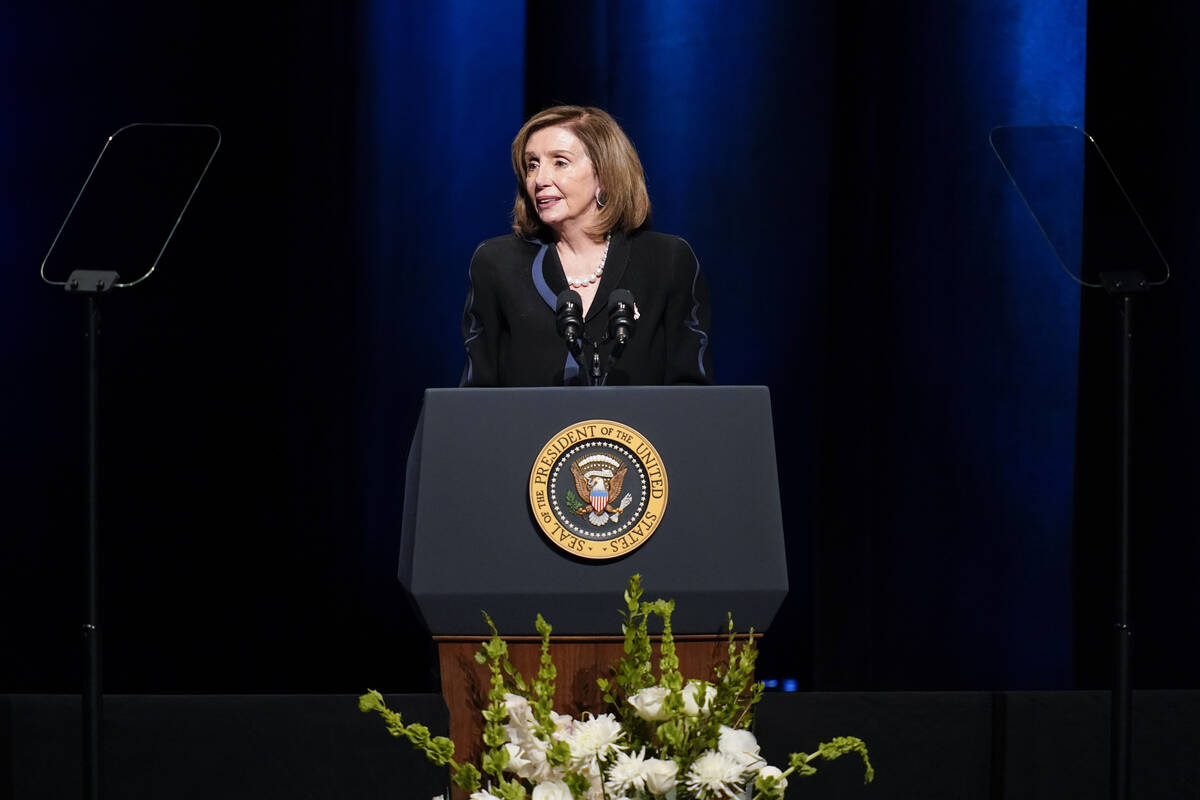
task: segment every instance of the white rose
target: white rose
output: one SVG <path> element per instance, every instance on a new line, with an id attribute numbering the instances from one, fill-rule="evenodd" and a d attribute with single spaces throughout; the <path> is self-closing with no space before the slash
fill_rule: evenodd
<path id="1" fill-rule="evenodd" d="M 532 800 L 572 800 L 572 796 L 570 791 L 566 784 L 560 781 L 555 780 L 541 782 L 535 786 L 532 792 Z"/>
<path id="2" fill-rule="evenodd" d="M 754 735 L 748 730 L 735 729 L 722 725 L 720 729 L 718 745 L 718 751 L 732 757 L 745 769 L 752 770 L 765 764 L 760 754 L 760 748 Z"/>
<path id="3" fill-rule="evenodd" d="M 469 800 L 499 800 L 501 799 L 487 791 L 482 790 L 473 793 L 470 795 Z"/>
<path id="4" fill-rule="evenodd" d="M 668 718 L 662 707 L 664 701 L 669 694 L 669 690 L 663 687 L 648 687 L 638 692 L 633 696 L 629 698 L 629 702 L 634 708 L 638 716 L 647 721 L 661 721 Z"/>
<path id="5" fill-rule="evenodd" d="M 711 705 L 716 696 L 717 692 L 715 687 L 703 681 L 691 680 L 683 689 L 684 712 L 689 716 L 698 716 L 701 712 L 699 695 L 703 688 L 704 705 L 703 714 L 708 715 L 711 710 Z"/>
<path id="6" fill-rule="evenodd" d="M 788 783 L 787 779 L 782 777 L 782 772 L 779 768 L 772 766 L 765 766 L 759 770 L 758 774 L 759 778 L 769 777 L 778 779 L 776 786 L 781 791 L 787 788 Z"/>
<path id="7" fill-rule="evenodd" d="M 642 773 L 648 790 L 655 795 L 663 795 L 676 786 L 678 766 L 676 762 L 672 760 L 652 759 L 644 760 Z"/>

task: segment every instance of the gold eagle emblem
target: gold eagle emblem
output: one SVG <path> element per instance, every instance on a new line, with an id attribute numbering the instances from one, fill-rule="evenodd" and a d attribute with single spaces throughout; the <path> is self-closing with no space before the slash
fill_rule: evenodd
<path id="1" fill-rule="evenodd" d="M 587 476 L 579 463 L 571 463 L 571 471 L 574 476 L 576 491 L 584 504 L 574 512 L 582 517 L 593 513 L 600 514 L 608 513 L 614 517 L 620 514 L 624 507 L 614 507 L 610 500 L 619 497 L 628 466 L 619 466 L 610 477 L 598 472 L 593 472 Z"/>

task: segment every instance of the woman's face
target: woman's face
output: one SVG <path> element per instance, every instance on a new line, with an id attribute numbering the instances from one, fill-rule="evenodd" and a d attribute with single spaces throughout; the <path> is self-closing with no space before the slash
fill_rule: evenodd
<path id="1" fill-rule="evenodd" d="M 527 140 L 525 156 L 525 184 L 528 195 L 533 201 L 542 222 L 552 229 L 559 232 L 572 223 L 581 222 L 587 225 L 598 212 L 595 200 L 599 186 L 593 165 L 583 144 L 570 129 L 560 126 L 552 126 L 537 130 Z"/>

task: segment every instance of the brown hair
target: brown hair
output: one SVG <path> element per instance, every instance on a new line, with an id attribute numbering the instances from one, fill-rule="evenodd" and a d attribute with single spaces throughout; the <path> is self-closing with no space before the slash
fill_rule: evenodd
<path id="1" fill-rule="evenodd" d="M 602 235 L 614 229 L 625 232 L 639 228 L 649 216 L 650 206 L 643 168 L 633 145 L 617 123 L 607 112 L 594 107 L 556 106 L 541 111 L 526 122 L 514 138 L 511 149 L 512 163 L 517 179 L 517 190 L 513 208 L 513 229 L 517 234 L 527 238 L 535 237 L 552 238 L 538 216 L 534 202 L 527 193 L 525 179 L 525 150 L 529 139 L 534 132 L 547 127 L 562 126 L 572 131 L 581 141 L 593 166 L 605 200 L 604 208 L 599 209 L 599 230 L 588 232 L 594 235 Z"/>

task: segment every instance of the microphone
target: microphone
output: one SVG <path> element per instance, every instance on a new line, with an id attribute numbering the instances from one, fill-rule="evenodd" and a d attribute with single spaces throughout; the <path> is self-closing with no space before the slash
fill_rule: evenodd
<path id="1" fill-rule="evenodd" d="M 610 293 L 608 301 L 608 339 L 614 343 L 608 357 L 607 368 L 599 384 L 607 385 L 608 377 L 617 361 L 621 356 L 628 341 L 632 338 L 635 328 L 635 301 L 631 292 L 624 289 L 616 289 Z"/>
<path id="2" fill-rule="evenodd" d="M 556 302 L 556 325 L 558 334 L 567 341 L 568 345 L 576 346 L 583 330 L 582 307 L 582 301 L 580 295 L 572 289 L 566 289 L 558 294 Z"/>
<path id="3" fill-rule="evenodd" d="M 608 301 L 608 308 L 609 318 L 608 329 L 609 337 L 617 342 L 618 346 L 622 346 L 633 337 L 635 329 L 634 315 L 635 311 L 635 300 L 631 292 L 625 289 L 617 289 L 610 293 Z"/>

